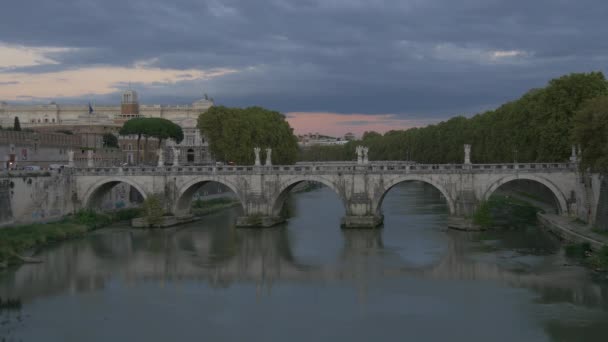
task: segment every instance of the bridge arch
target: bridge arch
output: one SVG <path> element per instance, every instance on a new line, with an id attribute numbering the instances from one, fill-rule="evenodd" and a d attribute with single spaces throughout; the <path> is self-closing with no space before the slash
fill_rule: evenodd
<path id="1" fill-rule="evenodd" d="M 242 207 L 245 208 L 243 199 L 236 185 L 228 181 L 211 176 L 203 176 L 201 177 L 197 177 L 189 181 L 179 188 L 173 210 L 173 214 L 182 214 L 189 213 L 192 205 L 193 195 L 205 184 L 213 182 L 221 184 L 229 188 L 237 197 Z"/>
<path id="2" fill-rule="evenodd" d="M 450 215 L 456 215 L 456 209 L 454 201 L 445 187 L 433 180 L 419 175 L 406 175 L 408 176 L 398 177 L 386 183 L 384 188 L 379 196 L 374 200 L 372 208 L 375 213 L 379 215 L 381 214 L 381 207 L 384 199 L 387 194 L 392 188 L 398 184 L 406 182 L 417 181 L 423 182 L 428 184 L 432 186 L 438 190 L 442 194 L 446 200 L 449 210 Z"/>
<path id="3" fill-rule="evenodd" d="M 129 178 L 123 177 L 111 177 L 100 180 L 96 182 L 92 185 L 88 187 L 84 194 L 82 203 L 85 208 L 95 209 L 94 206 L 96 205 L 100 205 L 100 202 L 104 195 L 108 193 L 113 187 L 120 183 L 124 183 L 129 185 L 137 190 L 144 200 L 148 197 L 148 193 L 143 186 Z"/>
<path id="4" fill-rule="evenodd" d="M 512 181 L 521 180 L 527 180 L 536 182 L 541 184 L 548 188 L 554 196 L 556 200 L 558 205 L 559 214 L 568 213 L 568 206 L 566 197 L 560 189 L 554 183 L 547 179 L 543 177 L 533 175 L 523 174 L 516 174 L 503 177 L 490 184 L 485 191 L 482 198 L 485 201 L 489 200 L 490 196 L 501 186 Z"/>
<path id="5" fill-rule="evenodd" d="M 294 177 L 282 182 L 279 186 L 275 196 L 271 200 L 270 204 L 272 205 L 271 210 L 272 210 L 271 215 L 275 217 L 279 215 L 290 192 L 294 187 L 303 182 L 316 182 L 325 185 L 336 193 L 346 210 L 347 208 L 344 194 L 340 191 L 332 181 L 320 176 L 308 175 Z"/>

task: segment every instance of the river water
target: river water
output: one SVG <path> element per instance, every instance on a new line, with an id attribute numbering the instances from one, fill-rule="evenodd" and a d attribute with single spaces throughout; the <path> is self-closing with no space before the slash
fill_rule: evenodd
<path id="1" fill-rule="evenodd" d="M 293 217 L 284 226 L 263 230 L 237 229 L 232 226 L 239 209 L 226 210 L 189 225 L 161 231 L 137 231 L 117 226 L 95 232 L 85 238 L 46 248 L 37 254 L 45 263 L 18 267 L 0 274 L 0 296 L 22 300 L 21 310 L 1 311 L 0 337 L 5 341 L 389 341 L 608 341 L 608 282 L 567 260 L 555 239 L 534 226 L 525 230 L 488 233 L 465 233 L 446 230 L 447 206 L 437 191 L 421 183 L 410 183 L 395 187 L 384 200 L 385 226 L 377 230 L 341 230 L 338 223 L 345 211 L 336 195 L 326 188 L 293 195 L 288 204 Z"/>

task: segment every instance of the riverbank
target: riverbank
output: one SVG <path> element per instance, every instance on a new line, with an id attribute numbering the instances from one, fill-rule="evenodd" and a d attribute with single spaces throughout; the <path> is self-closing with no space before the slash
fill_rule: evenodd
<path id="1" fill-rule="evenodd" d="M 537 217 L 540 224 L 551 232 L 556 235 L 569 244 L 589 244 L 592 250 L 599 250 L 608 244 L 608 235 L 604 235 L 593 231 L 593 228 L 573 218 L 538 212 Z"/>
<path id="2" fill-rule="evenodd" d="M 554 213 L 554 209 L 547 204 L 521 193 L 509 193 L 502 196 L 497 196 L 481 204 L 473 217 L 472 226 L 487 229 L 496 228 L 500 229 L 523 228 L 530 225 L 539 224 L 544 228 L 564 241 L 568 256 L 579 258 L 583 264 L 597 270 L 608 270 L 608 233 L 594 231 L 592 227 L 575 218 L 561 216 Z"/>
<path id="3" fill-rule="evenodd" d="M 82 210 L 71 216 L 67 217 L 63 220 L 51 223 L 40 223 L 7 227 L 0 229 L 0 268 L 4 268 L 13 265 L 30 262 L 39 262 L 34 258 L 24 256 L 24 254 L 42 247 L 48 245 L 75 238 L 81 237 L 88 232 L 118 222 L 128 220 L 139 215 L 139 209 L 124 209 L 112 213 L 104 214 L 96 213 L 89 210 Z"/>
<path id="4" fill-rule="evenodd" d="M 538 213 L 537 215 L 539 223 L 545 228 L 562 240 L 566 242 L 566 254 L 570 257 L 578 258 L 585 265 L 592 268 L 597 271 L 608 271 L 608 234 L 601 232 L 596 232 L 589 226 L 576 219 L 559 216 L 554 214 Z"/>

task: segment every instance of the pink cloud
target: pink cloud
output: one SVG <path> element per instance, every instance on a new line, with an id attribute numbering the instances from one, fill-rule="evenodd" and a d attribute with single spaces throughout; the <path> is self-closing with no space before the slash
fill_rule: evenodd
<path id="1" fill-rule="evenodd" d="M 404 130 L 415 127 L 419 127 L 438 122 L 440 119 L 400 119 L 394 114 L 344 114 L 324 112 L 291 112 L 286 114 L 287 120 L 294 129 L 296 134 L 315 133 L 317 132 L 325 135 L 334 136 L 342 136 L 348 132 L 351 132 L 360 137 L 366 131 L 374 131 L 382 133 L 391 130 Z"/>

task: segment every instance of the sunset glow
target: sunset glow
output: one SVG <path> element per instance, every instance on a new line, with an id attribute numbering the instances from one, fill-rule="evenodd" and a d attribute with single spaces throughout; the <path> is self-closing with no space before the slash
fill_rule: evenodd
<path id="1" fill-rule="evenodd" d="M 326 135 L 339 137 L 349 132 L 353 133 L 359 137 L 366 131 L 374 131 L 382 133 L 391 130 L 405 130 L 410 128 L 423 126 L 437 122 L 439 119 L 400 119 L 396 114 L 346 114 L 323 112 L 292 112 L 286 114 L 288 121 L 293 128 L 296 134 L 316 133 L 317 132 Z"/>

